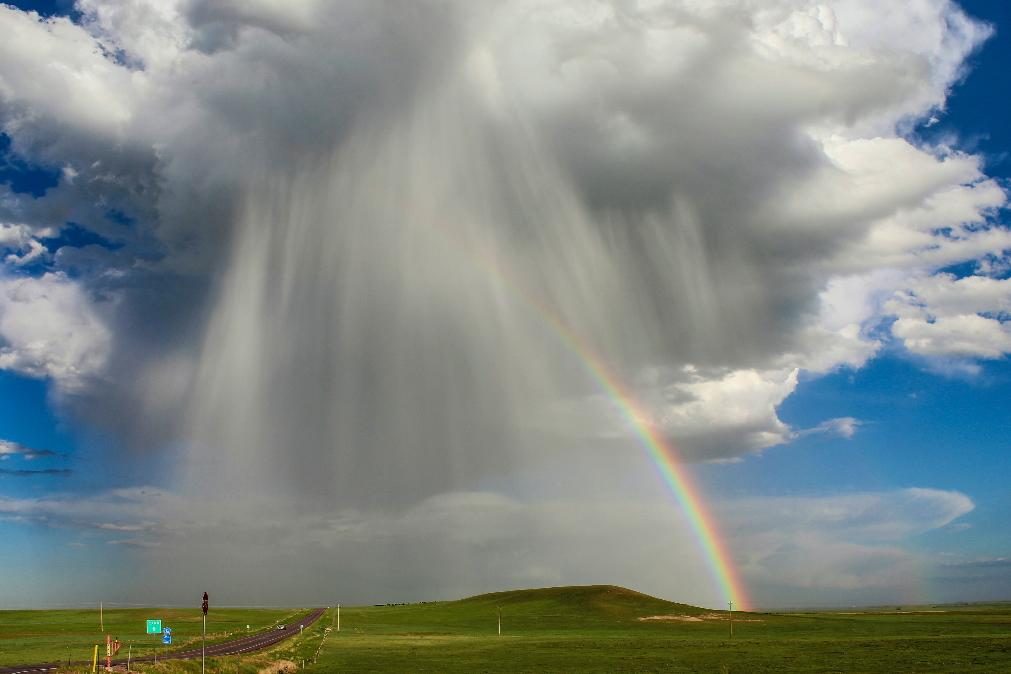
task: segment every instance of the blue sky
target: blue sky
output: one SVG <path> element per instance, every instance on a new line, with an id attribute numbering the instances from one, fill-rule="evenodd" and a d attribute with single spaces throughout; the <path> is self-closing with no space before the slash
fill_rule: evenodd
<path id="1" fill-rule="evenodd" d="M 351 246 L 363 257 L 400 249 L 388 241 L 337 239 L 304 222 L 413 221 L 430 196 L 445 215 L 500 223 L 497 205 L 526 193 L 547 218 L 580 222 L 513 257 L 512 239 L 489 235 L 514 275 L 530 280 L 627 376 L 649 415 L 682 448 L 725 534 L 754 602 L 764 606 L 1011 599 L 1010 452 L 1011 367 L 1006 358 L 1009 251 L 997 244 L 928 264 L 926 251 L 891 248 L 905 217 L 938 221 L 929 236 L 1006 234 L 1011 168 L 1011 7 L 997 0 L 963 0 L 969 29 L 940 1 L 924 16 L 945 40 L 881 15 L 882 33 L 899 47 L 881 49 L 877 34 L 840 9 L 831 19 L 805 7 L 753 41 L 769 51 L 752 54 L 727 34 L 678 34 L 670 44 L 723 43 L 705 80 L 620 59 L 642 40 L 603 32 L 585 44 L 620 45 L 566 71 L 574 80 L 536 82 L 560 23 L 520 27 L 522 55 L 492 35 L 464 72 L 489 107 L 505 96 L 522 123 L 510 127 L 500 109 L 479 123 L 457 98 L 392 133 L 359 130 L 358 119 L 393 120 L 429 95 L 428 69 L 446 67 L 422 45 L 409 68 L 360 35 L 336 47 L 316 38 L 314 22 L 339 32 L 344 11 L 305 22 L 312 9 L 238 16 L 178 12 L 163 20 L 82 13 L 60 0 L 13 3 L 2 19 L 29 44 L 44 34 L 50 51 L 17 54 L 28 65 L 87 57 L 96 88 L 53 100 L 34 91 L 8 56 L 12 95 L 0 101 L 1 255 L 0 360 L 0 516 L 0 571 L 21 581 L 0 594 L 0 606 L 88 602 L 100 597 L 171 603 L 191 577 L 220 583 L 232 603 L 308 601 L 332 558 L 363 573 L 361 583 L 329 589 L 353 600 L 426 598 L 524 584 L 611 582 L 715 606 L 703 560 L 684 560 L 682 580 L 666 578 L 670 563 L 573 562 L 602 539 L 650 551 L 658 522 L 671 522 L 657 558 L 682 549 L 688 534 L 608 402 L 495 293 L 467 275 L 465 261 L 412 265 L 427 254 L 456 255 L 401 233 L 405 259 L 341 258 Z M 226 580 L 217 570 L 246 555 L 269 567 L 294 549 L 306 551 L 305 581 L 265 590 L 255 569 Z M 818 51 L 835 30 L 894 79 L 849 100 L 848 53 Z M 772 103 L 720 67 L 723 58 L 754 78 L 815 68 Z M 599 250 L 589 230 L 680 233 L 620 248 L 625 232 Z M 500 546 L 526 551 L 522 573 L 505 572 L 485 557 Z M 793 582 L 776 561 L 792 554 L 811 558 L 811 579 Z M 413 156 L 421 174 L 401 180 L 399 161 L 370 163 L 393 138 L 389 157 Z M 401 555 L 423 561 L 385 585 L 383 561 Z M 291 293 L 255 310 L 256 283 Z M 506 189 L 481 183 L 489 155 L 499 159 L 487 175 L 513 175 Z M 631 84 L 610 86 L 599 61 L 610 59 Z M 368 217 L 330 196 L 347 189 L 362 198 Z M 664 76 L 681 103 L 669 106 L 651 78 Z M 456 129 L 486 154 L 467 155 L 446 128 Z M 364 340 L 328 321 L 330 313 L 363 328 Z M 434 174 L 470 186 L 446 197 Z M 292 538 L 268 554 L 261 549 L 278 530 Z M 459 116 L 413 138 L 447 108 Z M 341 308 L 327 304 L 349 286 L 360 290 Z M 502 344 L 472 324 L 498 321 Z M 384 176 L 373 205 L 368 181 L 347 176 Z M 526 192 L 524 172 L 539 170 L 540 190 Z M 979 281 L 980 295 L 957 295 L 962 280 Z M 907 175 L 884 175 L 877 166 L 903 162 Z M 458 372 L 489 369 L 504 365 L 476 383 Z M 337 149 L 329 165 L 314 154 L 329 143 Z M 617 111 L 608 126 L 597 127 L 599 110 Z M 459 559 L 451 574 L 440 559 L 449 550 Z M 907 191 L 889 188 L 921 170 Z M 956 302 L 997 302 L 959 312 Z M 582 525 L 605 510 L 595 534 Z M 505 10 L 490 25 L 518 20 Z M 795 215 L 837 208 L 832 217 Z M 902 69 L 922 56 L 925 71 Z M 319 194 L 313 180 L 333 171 Z M 935 204 L 958 192 L 947 211 Z"/>

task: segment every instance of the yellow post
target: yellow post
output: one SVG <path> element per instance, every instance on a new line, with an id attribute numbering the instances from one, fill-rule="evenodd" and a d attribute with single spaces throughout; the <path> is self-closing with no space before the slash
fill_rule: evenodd
<path id="1" fill-rule="evenodd" d="M 94 648 L 92 671 L 92 673 L 96 672 L 97 668 L 97 662 L 99 645 L 95 645 Z"/>

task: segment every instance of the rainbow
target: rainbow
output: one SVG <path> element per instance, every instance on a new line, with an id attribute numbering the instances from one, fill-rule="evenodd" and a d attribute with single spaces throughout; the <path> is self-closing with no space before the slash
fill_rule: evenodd
<path id="1" fill-rule="evenodd" d="M 642 446 L 686 515 L 693 533 L 705 555 L 714 579 L 729 606 L 746 611 L 750 606 L 746 591 L 722 539 L 716 520 L 709 512 L 700 491 L 680 464 L 676 451 L 672 444 L 661 436 L 649 420 L 649 415 L 620 379 L 583 339 L 569 328 L 556 314 L 540 303 L 529 299 L 581 362 L 591 376 L 617 405 L 634 430 Z"/>
<path id="2" fill-rule="evenodd" d="M 650 415 L 617 375 L 586 341 L 577 334 L 556 311 L 527 289 L 526 285 L 501 265 L 496 256 L 472 243 L 462 241 L 444 228 L 436 228 L 460 247 L 474 254 L 474 259 L 482 261 L 484 271 L 491 271 L 541 316 L 566 348 L 576 355 L 588 374 L 615 403 L 630 424 L 645 451 L 687 517 L 690 526 L 704 554 L 714 580 L 728 605 L 740 610 L 748 610 L 751 606 L 746 591 L 723 541 L 716 520 L 705 506 L 701 492 L 681 465 L 675 447 L 661 435 L 649 421 Z"/>

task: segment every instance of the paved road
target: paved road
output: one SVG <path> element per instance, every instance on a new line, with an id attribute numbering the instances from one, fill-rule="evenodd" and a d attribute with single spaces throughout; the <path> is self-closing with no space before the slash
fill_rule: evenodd
<path id="1" fill-rule="evenodd" d="M 317 608 L 300 618 L 289 623 L 286 630 L 272 629 L 236 639 L 207 646 L 206 653 L 207 657 L 244 654 L 268 648 L 298 634 L 300 625 L 308 627 L 318 620 L 325 612 L 326 608 Z M 0 667 L 0 674 L 25 674 L 37 672 L 46 672 L 57 669 L 66 663 L 47 663 L 34 665 L 25 665 L 10 667 Z M 158 656 L 158 660 L 179 660 L 200 659 L 202 650 L 198 647 L 181 651 L 171 651 Z M 149 662 L 154 660 L 154 655 L 134 657 L 132 662 Z M 91 661 L 72 662 L 72 665 L 90 667 Z M 126 658 L 118 657 L 113 659 L 113 664 L 125 664 Z M 100 657 L 99 671 L 104 670 L 104 657 Z"/>

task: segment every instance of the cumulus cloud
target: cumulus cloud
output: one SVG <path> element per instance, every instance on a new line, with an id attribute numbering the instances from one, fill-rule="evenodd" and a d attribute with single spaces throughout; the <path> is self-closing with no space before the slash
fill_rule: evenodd
<path id="1" fill-rule="evenodd" d="M 958 278 L 950 274 L 938 274 L 918 279 L 897 294 L 885 307 L 897 317 L 891 331 L 911 353 L 928 357 L 949 357 L 957 359 L 999 359 L 1011 350 L 1011 280 L 976 276 Z"/>
<path id="2" fill-rule="evenodd" d="M 18 131 L 22 124 L 31 124 L 31 118 L 41 113 L 51 118 L 51 122 L 107 138 L 115 138 L 119 129 L 128 123 L 133 112 L 129 98 L 132 91 L 130 71 L 121 68 L 103 51 L 101 42 L 83 28 L 62 17 L 45 20 L 33 13 L 20 11 L 6 5 L 0 15 L 0 24 L 8 37 L 0 53 L 7 64 L 3 73 L 2 88 L 5 111 L 5 128 L 18 141 L 23 142 Z"/>
<path id="3" fill-rule="evenodd" d="M 0 278 L 0 368 L 35 377 L 51 378 L 60 391 L 71 392 L 82 390 L 90 379 L 101 373 L 108 355 L 110 334 L 98 312 L 85 293 L 76 283 L 59 273 L 48 273 L 40 277 Z"/>

